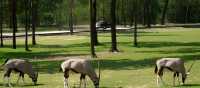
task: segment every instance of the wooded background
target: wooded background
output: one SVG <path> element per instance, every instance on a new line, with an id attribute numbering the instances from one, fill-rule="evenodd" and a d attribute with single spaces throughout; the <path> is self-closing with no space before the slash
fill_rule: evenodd
<path id="1" fill-rule="evenodd" d="M 140 0 L 136 3 L 136 1 L 137 0 L 116 0 L 116 11 L 117 19 L 116 17 L 117 24 L 124 24 L 131 25 L 134 21 L 134 14 L 136 10 L 137 9 L 139 15 L 138 16 L 138 23 L 144 24 L 148 23 L 148 19 L 150 20 L 151 24 L 157 24 L 162 22 L 163 14 L 166 14 L 166 18 L 165 22 L 170 23 L 196 23 L 200 22 L 200 0 Z M 33 0 L 35 4 L 36 3 L 34 8 L 37 8 L 37 14 L 38 20 L 37 24 L 41 26 L 45 26 L 54 25 L 60 26 L 67 25 L 69 21 L 70 15 L 71 12 L 74 16 L 73 19 L 74 24 L 89 24 L 89 0 L 72 0 L 74 2 L 70 2 L 71 0 Z M 110 7 L 111 0 L 96 0 L 97 2 L 97 20 L 103 17 L 107 19 L 106 20 L 110 21 Z M 24 1 L 26 0 L 17 0 L 16 4 L 17 8 L 16 7 L 17 19 L 18 25 L 21 25 L 25 23 L 25 8 Z M 10 15 L 8 14 L 12 11 L 8 11 L 10 10 L 9 0 L 1 0 L 2 7 L 1 10 L 3 12 L 4 24 L 9 24 L 10 20 Z M 72 12 L 69 8 L 73 8 Z M 137 4 L 138 7 L 136 8 L 136 4 Z"/>

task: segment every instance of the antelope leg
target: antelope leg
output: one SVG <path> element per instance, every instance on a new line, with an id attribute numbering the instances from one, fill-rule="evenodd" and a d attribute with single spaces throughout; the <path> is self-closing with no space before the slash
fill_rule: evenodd
<path id="1" fill-rule="evenodd" d="M 24 77 L 23 76 L 22 79 L 24 85 L 25 83 Z"/>
<path id="2" fill-rule="evenodd" d="M 157 75 L 157 86 L 159 86 L 159 75 Z"/>
<path id="3" fill-rule="evenodd" d="M 8 83 L 8 77 L 4 77 L 4 85 L 7 86 L 9 85 L 7 85 Z"/>
<path id="4" fill-rule="evenodd" d="M 64 78 L 64 88 L 70 88 L 68 86 L 68 82 L 67 78 Z"/>
<path id="5" fill-rule="evenodd" d="M 17 83 L 15 84 L 19 84 L 19 81 L 21 77 L 20 75 L 17 80 Z"/>
<path id="6" fill-rule="evenodd" d="M 12 87 L 11 83 L 10 82 L 10 77 L 8 77 L 8 86 L 11 87 Z"/>
<path id="7" fill-rule="evenodd" d="M 68 81 L 69 74 L 69 70 L 66 70 L 64 73 L 64 88 L 69 88 Z"/>
<path id="8" fill-rule="evenodd" d="M 81 88 L 82 83 L 82 79 L 80 79 L 80 81 L 79 88 Z"/>
<path id="9" fill-rule="evenodd" d="M 176 73 L 178 81 L 178 85 L 180 86 L 179 74 L 178 72 Z"/>
<path id="10" fill-rule="evenodd" d="M 86 79 L 84 77 L 84 88 L 86 88 Z"/>
<path id="11" fill-rule="evenodd" d="M 23 84 L 25 84 L 24 77 L 24 73 L 20 73 L 21 79 L 22 77 Z"/>
<path id="12" fill-rule="evenodd" d="M 159 78 L 161 82 L 162 85 L 165 85 L 165 83 L 162 78 L 162 77 L 159 76 Z"/>
<path id="13" fill-rule="evenodd" d="M 173 79 L 173 86 L 175 86 L 175 82 L 176 76 L 176 72 L 174 72 Z"/>

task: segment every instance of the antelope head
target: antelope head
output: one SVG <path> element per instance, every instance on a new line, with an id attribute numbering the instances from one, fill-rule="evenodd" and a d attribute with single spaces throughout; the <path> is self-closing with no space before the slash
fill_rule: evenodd
<path id="1" fill-rule="evenodd" d="M 37 84 L 38 74 L 38 72 L 34 72 L 36 73 L 31 77 L 34 84 L 35 86 Z"/>
<path id="2" fill-rule="evenodd" d="M 98 77 L 94 78 L 94 81 L 93 81 L 95 88 L 99 88 L 99 78 Z"/>

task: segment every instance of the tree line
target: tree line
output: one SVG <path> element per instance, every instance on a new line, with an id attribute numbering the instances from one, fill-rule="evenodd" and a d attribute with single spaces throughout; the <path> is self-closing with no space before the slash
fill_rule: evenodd
<path id="1" fill-rule="evenodd" d="M 138 6 L 137 10 L 139 11 L 140 15 L 138 16 L 139 20 L 139 23 L 149 26 L 148 24 L 164 24 L 165 22 L 174 23 L 195 23 L 200 22 L 200 1 L 198 0 L 139 0 L 138 2 Z M 60 26 L 65 25 L 69 26 L 71 25 L 67 23 L 70 23 L 70 19 L 75 24 L 88 24 L 90 19 L 90 14 L 86 12 L 90 11 L 89 10 L 89 0 L 58 0 L 54 1 L 50 0 L 38 0 L 36 6 L 37 4 L 38 14 L 38 21 L 41 26 L 45 26 L 54 25 Z M 134 13 L 136 9 L 134 4 L 136 3 L 136 0 L 116 0 L 116 11 L 117 19 L 116 17 L 117 24 L 132 25 L 133 25 Z M 112 0 L 97 0 L 97 20 L 105 16 L 106 20 L 110 21 L 110 9 L 108 9 L 112 6 L 109 4 Z M 16 9 L 17 19 L 18 25 L 25 23 L 25 17 L 24 4 L 24 0 L 17 0 L 16 4 L 17 8 Z M 9 0 L 5 0 L 0 4 L 4 4 L 2 9 L 0 10 L 4 12 L 4 23 L 8 23 L 10 22 L 10 18 L 8 17 L 10 13 L 9 8 Z M 69 7 L 73 7 L 73 10 L 70 10 Z M 72 17 L 71 15 L 73 15 L 73 19 Z"/>

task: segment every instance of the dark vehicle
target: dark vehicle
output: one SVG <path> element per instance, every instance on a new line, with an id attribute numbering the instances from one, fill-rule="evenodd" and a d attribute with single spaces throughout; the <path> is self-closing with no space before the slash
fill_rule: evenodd
<path id="1" fill-rule="evenodd" d="M 100 20 L 96 22 L 96 27 L 97 29 L 102 28 L 103 28 L 103 30 L 107 28 L 110 28 L 110 23 L 109 23 L 104 20 Z"/>

